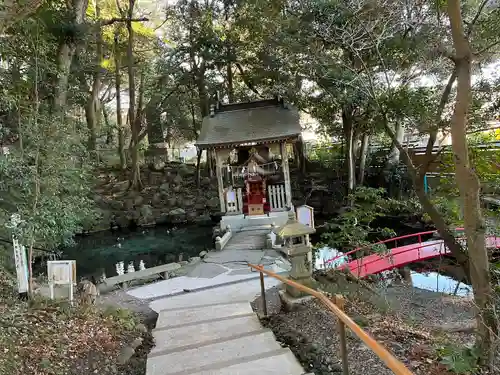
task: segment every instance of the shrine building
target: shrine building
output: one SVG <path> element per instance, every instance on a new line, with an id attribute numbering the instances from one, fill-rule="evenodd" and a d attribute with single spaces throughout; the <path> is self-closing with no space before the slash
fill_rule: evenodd
<path id="1" fill-rule="evenodd" d="M 288 218 L 288 211 L 293 211 L 289 165 L 289 154 L 293 148 L 293 143 L 297 141 L 301 135 L 301 129 L 298 110 L 281 99 L 277 98 L 270 100 L 265 100 L 242 103 L 221 104 L 211 106 L 210 114 L 203 119 L 201 131 L 196 144 L 198 148 L 207 150 L 207 155 L 211 155 L 216 163 L 216 172 L 220 205 L 220 210 L 224 215 L 221 220 L 221 229 L 230 225 L 232 230 L 237 231 L 243 228 L 274 224 L 278 226 L 286 225 Z"/>

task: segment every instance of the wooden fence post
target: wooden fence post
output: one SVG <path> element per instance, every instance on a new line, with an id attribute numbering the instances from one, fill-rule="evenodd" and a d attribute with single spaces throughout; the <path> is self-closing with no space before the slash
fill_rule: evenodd
<path id="1" fill-rule="evenodd" d="M 343 372 L 342 370 L 343 375 L 348 375 L 349 373 L 348 367 L 347 344 L 346 332 L 344 323 L 338 317 L 338 331 L 340 339 L 340 352 L 342 360 L 342 366 Z M 345 306 L 345 301 L 342 295 L 335 295 L 334 301 L 338 308 L 343 311 Z"/>
<path id="2" fill-rule="evenodd" d="M 268 316 L 267 309 L 266 297 L 265 293 L 264 276 L 263 272 L 260 272 L 261 293 L 261 294 L 263 310 L 263 313 L 266 318 Z"/>

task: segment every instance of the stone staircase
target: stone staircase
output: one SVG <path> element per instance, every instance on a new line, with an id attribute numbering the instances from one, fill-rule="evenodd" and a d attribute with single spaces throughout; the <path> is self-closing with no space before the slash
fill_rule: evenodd
<path id="1" fill-rule="evenodd" d="M 270 226 L 269 229 L 262 229 L 246 230 L 238 232 L 233 233 L 231 238 L 226 245 L 223 250 L 261 250 L 265 248 L 266 235 L 270 232 Z"/>
<path id="2" fill-rule="evenodd" d="M 175 308 L 160 311 L 156 327 L 153 331 L 156 345 L 148 356 L 146 375 L 303 375 L 305 372 L 290 350 L 281 347 L 270 330 L 262 328 L 248 301 L 236 301 L 231 303 L 203 305 L 185 308 Z"/>

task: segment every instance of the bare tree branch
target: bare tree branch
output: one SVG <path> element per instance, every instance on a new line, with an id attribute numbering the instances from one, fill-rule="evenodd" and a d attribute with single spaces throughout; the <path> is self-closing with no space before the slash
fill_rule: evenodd
<path id="1" fill-rule="evenodd" d="M 108 26 L 118 22 L 143 22 L 148 21 L 150 20 L 146 17 L 142 17 L 138 18 L 131 18 L 130 20 L 127 18 L 113 18 L 106 20 L 99 21 L 98 23 L 101 27 L 104 26 Z"/>
<path id="2" fill-rule="evenodd" d="M 471 34 L 474 26 L 478 20 L 484 8 L 489 1 L 490 0 L 483 0 L 483 1 L 480 5 L 473 19 L 468 26 L 467 36 L 468 38 Z"/>
<path id="3" fill-rule="evenodd" d="M 431 127 L 429 134 L 429 138 L 427 143 L 424 161 L 420 169 L 420 173 L 426 173 L 431 163 L 436 159 L 439 154 L 433 156 L 432 153 L 437 137 L 437 135 L 441 121 L 442 114 L 450 96 L 452 87 L 457 77 L 457 70 L 455 67 L 448 80 L 447 84 L 442 94 L 435 118 L 437 123 Z"/>

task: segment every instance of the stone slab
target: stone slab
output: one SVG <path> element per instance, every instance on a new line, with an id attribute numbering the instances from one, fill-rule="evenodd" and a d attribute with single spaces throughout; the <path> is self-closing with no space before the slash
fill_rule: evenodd
<path id="1" fill-rule="evenodd" d="M 263 329 L 256 315 L 252 313 L 249 315 L 238 315 L 228 318 L 223 318 L 218 320 L 178 327 L 179 328 L 157 329 L 153 331 L 156 346 L 150 351 L 153 353 L 164 351 L 176 351 L 183 350 L 190 346 L 197 346 L 204 345 L 204 343 L 220 339 L 228 339 L 233 336 L 256 331 Z"/>
<path id="2" fill-rule="evenodd" d="M 213 303 L 211 304 L 195 306 L 187 308 L 180 308 L 168 309 L 160 311 L 159 314 L 156 325 L 156 331 L 160 328 L 164 329 L 170 327 L 178 327 L 189 324 L 227 317 L 232 317 L 249 314 L 253 312 L 249 302 L 240 300 L 239 302 L 233 302 L 222 304 Z"/>
<path id="3" fill-rule="evenodd" d="M 166 272 L 171 272 L 180 269 L 181 265 L 178 263 L 171 263 L 136 271 L 111 277 L 104 280 L 104 283 L 109 286 L 131 281 L 150 277 L 153 275 L 157 275 L 162 274 Z"/>
<path id="4" fill-rule="evenodd" d="M 167 354 L 154 356 L 150 355 L 147 362 L 146 375 L 163 375 L 196 373 L 199 368 L 201 371 L 208 366 L 212 366 L 221 368 L 220 364 L 231 361 L 237 361 L 237 363 L 243 363 L 248 362 L 250 357 L 281 349 L 280 345 L 276 342 L 273 334 L 269 331 L 265 331 L 259 333 L 213 344 Z"/>
<path id="5" fill-rule="evenodd" d="M 158 312 L 165 309 L 194 307 L 198 305 L 204 305 L 222 303 L 230 303 L 236 301 L 252 301 L 260 292 L 260 283 L 258 280 L 259 274 L 255 273 L 252 275 L 239 275 L 243 278 L 253 278 L 244 281 L 214 288 L 191 293 L 186 293 L 174 296 L 158 299 L 149 304 L 150 308 Z M 265 285 L 266 289 L 282 284 L 281 282 L 273 278 L 265 277 Z M 163 284 L 161 282 L 153 285 Z"/>
<path id="6" fill-rule="evenodd" d="M 139 299 L 155 299 L 165 297 L 172 297 L 181 295 L 186 293 L 186 291 L 195 292 L 224 286 L 236 283 L 244 282 L 258 278 L 259 274 L 255 272 L 234 275 L 230 275 L 229 272 L 209 279 L 205 278 L 194 278 L 183 276 L 177 277 L 172 279 L 166 280 L 140 287 L 127 291 L 128 294 Z"/>
<path id="7" fill-rule="evenodd" d="M 248 263 L 258 264 L 265 254 L 265 251 L 255 250 L 226 250 L 219 252 L 214 252 L 210 253 L 204 258 L 204 262 L 221 264 L 223 265 L 227 263 L 238 263 L 241 265 L 245 265 Z"/>
<path id="8" fill-rule="evenodd" d="M 283 351 L 271 356 L 256 359 L 243 363 L 229 366 L 219 369 L 207 370 L 193 373 L 190 375 L 271 375 L 302 375 L 304 371 L 292 353 L 288 350 L 283 350 Z"/>
<path id="9" fill-rule="evenodd" d="M 192 292 L 251 280 L 259 277 L 259 274 L 251 271 L 246 262 L 253 263 L 264 264 L 265 268 L 274 272 L 281 273 L 287 272 L 290 268 L 290 264 L 282 258 L 272 258 L 277 253 L 272 253 L 257 251 L 233 251 L 223 251 L 219 253 L 212 253 L 207 256 L 207 263 L 203 262 L 197 264 L 189 272 L 186 276 L 181 276 L 128 290 L 127 293 L 135 298 L 144 299 L 155 299 L 170 296 L 176 296 L 180 294 L 184 294 L 186 290 Z"/>
<path id="10" fill-rule="evenodd" d="M 207 263 L 204 262 L 200 263 L 186 274 L 187 277 L 196 278 L 212 278 L 222 274 L 227 273 L 228 269 L 221 264 Z"/>

